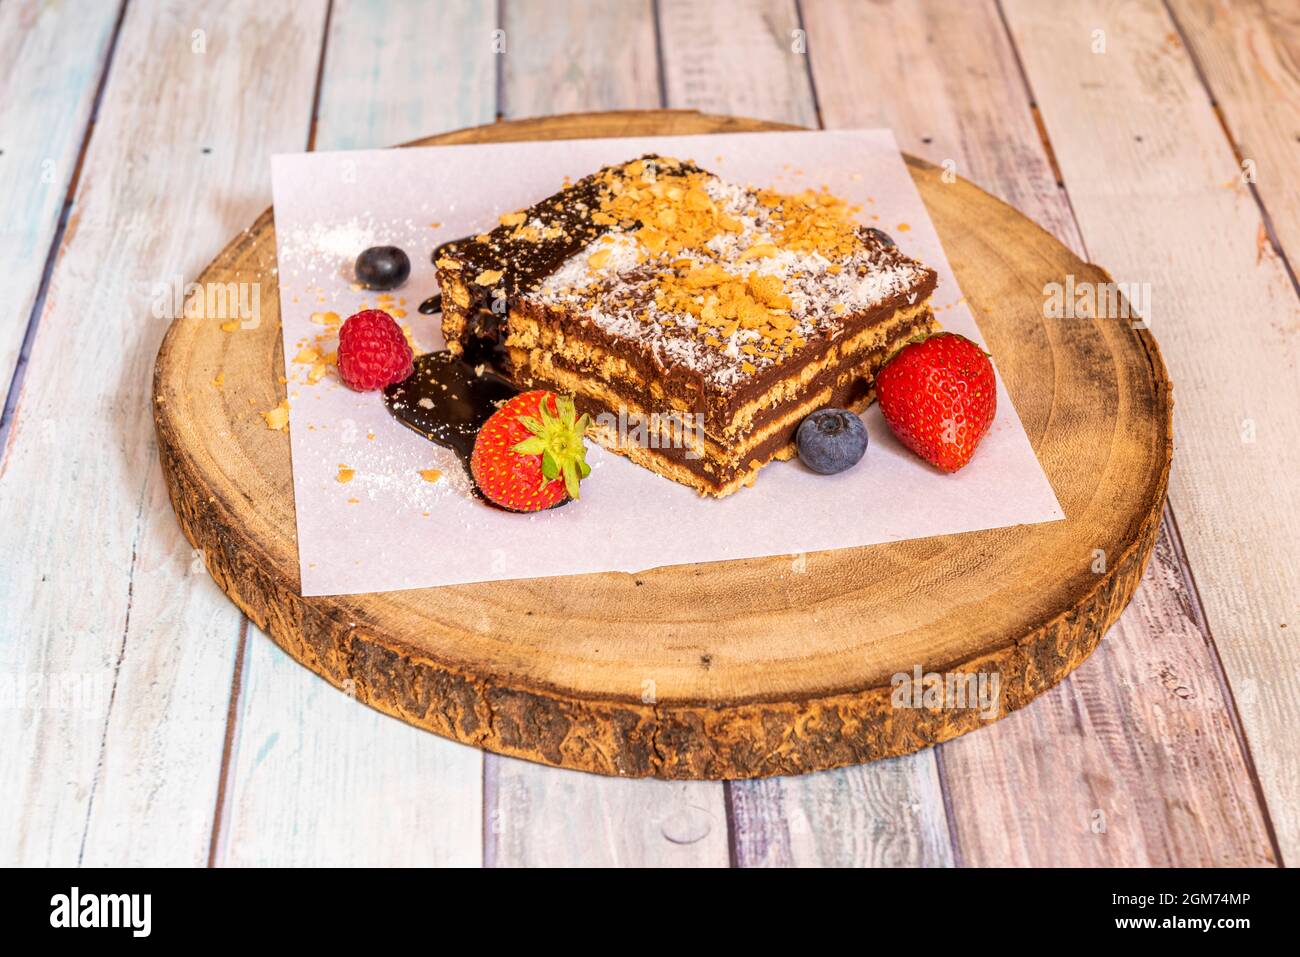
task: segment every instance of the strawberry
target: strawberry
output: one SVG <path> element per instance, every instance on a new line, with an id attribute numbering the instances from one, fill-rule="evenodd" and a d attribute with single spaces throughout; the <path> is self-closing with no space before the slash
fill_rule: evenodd
<path id="1" fill-rule="evenodd" d="M 572 397 L 555 395 L 542 389 L 516 395 L 499 408 L 479 429 L 471 457 L 471 473 L 481 492 L 492 502 L 506 509 L 519 512 L 536 512 L 579 497 L 579 482 L 591 472 L 585 458 L 586 448 L 582 437 L 590 421 L 585 413 L 578 419 Z"/>
<path id="2" fill-rule="evenodd" d="M 940 333 L 907 345 L 889 359 L 876 378 L 877 396 L 883 416 L 901 443 L 944 472 L 954 472 L 966 465 L 993 420 L 996 409 L 996 379 L 988 356 L 972 341 L 956 334 Z"/>

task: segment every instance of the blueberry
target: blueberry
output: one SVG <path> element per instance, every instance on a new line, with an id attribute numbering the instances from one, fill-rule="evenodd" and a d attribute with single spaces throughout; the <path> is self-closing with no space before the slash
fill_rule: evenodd
<path id="1" fill-rule="evenodd" d="M 892 237 L 884 231 L 875 227 L 867 227 L 867 232 L 880 243 L 886 246 L 894 246 L 895 243 Z"/>
<path id="2" fill-rule="evenodd" d="M 376 290 L 389 290 L 400 286 L 410 275 L 410 262 L 406 253 L 400 248 L 393 246 L 377 246 L 368 248 L 357 257 L 355 264 L 355 274 L 358 281 L 368 288 Z"/>
<path id="3" fill-rule="evenodd" d="M 826 408 L 806 416 L 798 428 L 796 438 L 800 459 L 813 471 L 823 474 L 834 474 L 852 467 L 864 456 L 868 443 L 868 433 L 860 417 L 851 411 L 835 408 Z"/>

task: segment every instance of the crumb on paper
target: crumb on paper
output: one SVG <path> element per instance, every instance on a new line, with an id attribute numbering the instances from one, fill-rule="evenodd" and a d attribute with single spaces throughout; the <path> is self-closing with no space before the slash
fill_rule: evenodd
<path id="1" fill-rule="evenodd" d="M 347 500 L 347 504 L 358 504 L 360 500 L 354 497 Z"/>
<path id="2" fill-rule="evenodd" d="M 901 222 L 896 227 L 897 231 L 901 232 L 905 232 L 910 230 L 911 226 L 906 222 Z"/>
<path id="3" fill-rule="evenodd" d="M 437 482 L 442 476 L 442 470 L 434 468 L 422 469 L 418 472 L 426 482 L 433 483 Z"/>
<path id="4" fill-rule="evenodd" d="M 344 464 L 339 464 L 336 479 L 340 484 L 345 484 L 351 481 L 355 476 L 356 470 Z"/>
<path id="5" fill-rule="evenodd" d="M 283 431 L 287 428 L 289 417 L 289 405 L 288 400 L 282 400 L 279 404 L 270 410 L 261 413 L 269 430 Z"/>
<path id="6" fill-rule="evenodd" d="M 312 365 L 320 360 L 321 356 L 318 350 L 310 346 L 303 346 L 296 356 L 293 358 L 292 363 Z"/>

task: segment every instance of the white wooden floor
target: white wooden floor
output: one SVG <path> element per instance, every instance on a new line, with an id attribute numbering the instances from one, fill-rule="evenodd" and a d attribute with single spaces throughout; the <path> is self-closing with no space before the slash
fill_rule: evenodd
<path id="1" fill-rule="evenodd" d="M 1300 319 L 1295 269 L 1300 243 L 1300 17 L 1290 0 L 746 0 L 724 4 L 681 0 L 305 0 L 124 0 L 0 1 L 0 255 L 8 281 L 0 305 L 0 391 L 8 385 L 0 439 L 0 864 L 682 864 L 699 865 L 1276 864 L 1300 859 Z M 1164 527 L 1142 589 L 1095 655 L 1059 688 L 995 726 L 907 758 L 799 778 L 728 784 L 610 780 L 504 760 L 419 732 L 358 705 L 288 659 L 220 594 L 180 533 L 160 480 L 148 400 L 153 359 L 166 325 L 149 310 L 153 283 L 190 279 L 270 202 L 270 153 L 380 146 L 502 117 L 633 107 L 695 108 L 828 128 L 891 125 L 905 150 L 955 170 L 1025 211 L 1084 257 L 1152 290 L 1151 323 L 1175 384 L 1175 463 Z"/>

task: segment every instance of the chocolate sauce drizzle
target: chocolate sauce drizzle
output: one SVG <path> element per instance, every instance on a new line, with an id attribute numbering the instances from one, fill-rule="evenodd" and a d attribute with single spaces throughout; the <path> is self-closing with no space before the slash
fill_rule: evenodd
<path id="1" fill-rule="evenodd" d="M 447 351 L 438 351 L 415 357 L 413 374 L 401 382 L 387 387 L 384 391 L 385 406 L 398 421 L 435 443 L 455 452 L 467 469 L 478 430 L 497 409 L 500 404 L 517 394 L 518 390 L 504 378 L 493 371 L 480 367 L 481 374 L 472 366 Z"/>
<path id="2" fill-rule="evenodd" d="M 385 406 L 399 422 L 433 442 L 455 452 L 469 477 L 474 495 L 492 507 L 511 512 L 484 496 L 474 479 L 470 464 L 477 433 L 500 405 L 520 392 L 508 380 L 484 366 L 473 366 L 445 350 L 415 357 L 413 373 L 401 382 L 387 387 L 383 392 Z M 571 500 L 566 498 L 550 508 L 560 508 Z"/>

